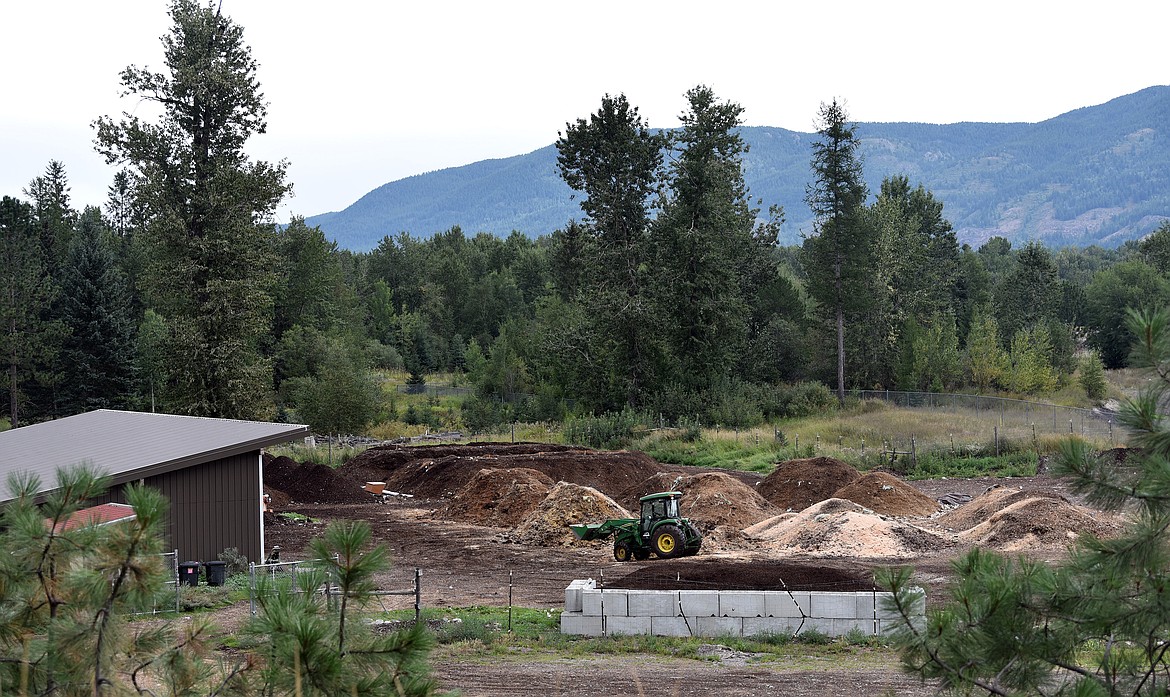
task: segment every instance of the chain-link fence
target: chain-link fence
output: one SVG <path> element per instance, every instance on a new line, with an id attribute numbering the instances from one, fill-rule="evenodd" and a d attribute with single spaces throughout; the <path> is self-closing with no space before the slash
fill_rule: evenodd
<path id="1" fill-rule="evenodd" d="M 181 589 L 179 575 L 178 550 L 157 555 L 162 561 L 163 566 L 168 570 L 168 578 L 161 589 L 147 602 L 130 610 L 130 614 L 156 614 L 166 612 L 175 612 L 179 610 L 181 599 Z"/>
<path id="2" fill-rule="evenodd" d="M 1088 438 L 1107 439 L 1112 445 L 1124 440 L 1124 434 L 1117 424 L 1116 413 L 1098 409 L 1087 409 L 1016 399 L 978 395 L 876 390 L 853 390 L 848 393 L 863 400 L 882 400 L 901 407 L 924 409 L 939 412 L 976 413 L 993 419 L 1004 434 L 1057 435 L 1078 435 Z"/>

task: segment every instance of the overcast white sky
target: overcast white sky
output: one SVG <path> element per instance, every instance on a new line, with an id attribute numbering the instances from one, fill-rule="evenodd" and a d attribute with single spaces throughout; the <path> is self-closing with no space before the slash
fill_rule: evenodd
<path id="1" fill-rule="evenodd" d="M 702 83 L 745 107 L 745 123 L 810 131 L 820 102 L 844 97 L 854 121 L 1037 121 L 1170 81 L 1164 32 L 1170 18 L 1170 4 L 1162 0 L 1077 1 L 987 0 L 977 3 L 898 0 L 841 0 L 837 2 L 637 0 L 449 2 L 350 0 L 222 0 L 223 11 L 244 27 L 269 105 L 268 133 L 250 144 L 250 153 L 265 160 L 288 159 L 295 196 L 281 208 L 280 219 L 341 209 L 382 183 L 428 171 L 527 152 L 552 143 L 565 123 L 595 111 L 603 94 L 625 93 L 655 128 L 677 126 L 685 90 Z M 118 71 L 130 64 L 162 69 L 160 37 L 169 30 L 168 0 L 6 0 L 0 25 L 0 65 L 5 66 L 0 111 L 0 194 L 16 196 L 54 158 L 66 164 L 75 207 L 103 204 L 113 171 L 93 152 L 91 123 L 97 116 L 135 110 L 136 103 L 118 98 Z"/>

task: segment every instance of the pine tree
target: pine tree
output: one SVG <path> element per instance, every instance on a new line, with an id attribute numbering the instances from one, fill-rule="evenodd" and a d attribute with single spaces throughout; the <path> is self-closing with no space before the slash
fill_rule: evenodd
<path id="1" fill-rule="evenodd" d="M 129 408 L 135 396 L 136 329 L 128 287 L 122 274 L 116 267 L 109 234 L 98 210 L 90 207 L 83 212 L 71 246 L 63 279 L 60 305 L 61 319 L 67 331 L 60 353 L 60 363 L 63 375 L 59 406 L 63 414 L 74 414 L 101 408 Z"/>
<path id="2" fill-rule="evenodd" d="M 806 188 L 806 201 L 814 214 L 814 232 L 804 240 L 803 257 L 810 293 L 832 319 L 836 333 L 837 375 L 837 393 L 840 403 L 844 402 L 845 378 L 845 319 L 848 312 L 859 310 L 868 299 L 863 291 L 865 276 L 869 271 L 873 244 L 862 216 L 867 190 L 863 180 L 855 126 L 849 124 L 844 105 L 834 100 L 829 104 L 822 104 L 818 115 L 820 140 L 813 143 L 812 167 L 815 179 Z"/>
<path id="3" fill-rule="evenodd" d="M 1080 361 L 1079 383 L 1089 399 L 1097 401 L 1104 399 L 1107 393 L 1107 383 L 1105 377 L 1103 364 L 1096 352 L 1091 352 Z"/>
<path id="4" fill-rule="evenodd" d="M 261 670 L 261 694 L 343 697 L 354 694 L 392 697 L 418 697 L 437 694 L 437 685 L 430 676 L 427 658 L 433 641 L 423 625 L 381 636 L 371 631 L 368 624 L 352 622 L 352 611 L 370 601 L 373 575 L 385 569 L 389 555 L 384 545 L 369 547 L 370 529 L 365 521 L 336 521 L 328 527 L 322 537 L 312 542 L 315 569 L 261 587 L 259 613 L 254 628 L 269 642 L 268 653 L 272 658 Z M 330 609 L 324 596 L 316 591 L 328 581 L 339 590 L 340 608 Z"/>
<path id="5" fill-rule="evenodd" d="M 33 204 L 44 260 L 49 272 L 54 278 L 58 278 L 63 271 L 78 213 L 71 208 L 68 179 L 64 166 L 60 161 L 52 160 L 47 166 L 44 174 L 33 179 L 23 193 Z"/>
<path id="6" fill-rule="evenodd" d="M 171 5 L 172 29 L 163 39 L 166 72 L 158 73 L 132 66 L 122 71 L 122 86 L 127 95 L 159 105 L 163 113 L 156 124 L 125 113 L 120 122 L 104 116 L 95 122 L 99 150 L 110 163 L 125 163 L 134 172 L 137 199 L 146 211 L 149 267 L 145 279 L 150 304 L 165 320 L 169 330 L 167 401 L 174 410 L 188 414 L 253 419 L 270 409 L 271 367 L 260 351 L 260 342 L 271 332 L 273 270 L 271 214 L 290 188 L 285 182 L 285 163 L 250 162 L 244 148 L 249 136 L 265 132 L 266 106 L 256 78 L 256 63 L 243 40 L 243 30 L 212 6 L 201 6 L 192 0 L 175 0 Z"/>
<path id="7" fill-rule="evenodd" d="M 13 499 L 4 506 L 0 538 L 0 585 L 4 590 L 4 613 L 0 614 L 0 682 L 15 693 L 77 695 L 134 694 L 158 685 L 168 685 L 171 694 L 213 693 L 235 683 L 244 663 L 216 672 L 203 656 L 208 636 L 206 622 L 197 621 L 178 630 L 178 626 L 159 622 L 152 628 L 131 630 L 127 622 L 131 610 L 149 608 L 164 590 L 168 574 L 160 556 L 168 506 L 164 497 L 156 491 L 132 485 L 125 488 L 125 500 L 134 508 L 134 518 L 111 525 L 64 525 L 71 516 L 105 492 L 105 480 L 91 469 L 80 467 L 58 472 L 54 491 L 42 497 L 39 479 L 17 473 L 8 482 Z"/>
<path id="8" fill-rule="evenodd" d="M 930 608 L 923 623 L 909 620 L 912 608 L 921 606 L 922 595 L 911 586 L 909 568 L 880 571 L 879 582 L 892 588 L 903 623 L 895 638 L 906 668 L 956 694 L 1150 696 L 1167 694 L 1170 686 L 1166 671 L 1170 606 L 1165 593 L 1170 584 L 1170 424 L 1161 416 L 1170 381 L 1170 312 L 1164 309 L 1155 311 L 1129 311 L 1127 325 L 1138 338 L 1134 350 L 1137 365 L 1152 369 L 1151 385 L 1123 406 L 1121 420 L 1130 433 L 1128 456 L 1122 460 L 1096 454 L 1085 440 L 1072 437 L 1062 444 L 1052 472 L 1068 479 L 1074 492 L 1096 506 L 1129 512 L 1132 520 L 1119 536 L 1101 540 L 1087 534 L 1078 538 L 1067 561 L 1054 563 L 1010 559 L 979 548 L 956 563 L 958 578 L 951 586 L 950 602 Z"/>

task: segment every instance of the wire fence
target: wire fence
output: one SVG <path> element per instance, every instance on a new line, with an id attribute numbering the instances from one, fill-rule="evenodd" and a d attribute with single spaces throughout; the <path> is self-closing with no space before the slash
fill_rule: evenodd
<path id="1" fill-rule="evenodd" d="M 473 394 L 475 389 L 468 387 L 445 386 L 400 384 L 395 386 L 396 391 L 401 394 L 424 394 L 428 396 L 438 397 L 459 396 L 467 396 Z"/>
<path id="2" fill-rule="evenodd" d="M 1079 435 L 1087 438 L 1108 439 L 1112 445 L 1125 438 L 1116 421 L 1116 413 L 1099 409 L 1087 409 L 1016 399 L 980 395 L 879 390 L 850 390 L 850 394 L 863 400 L 881 400 L 901 407 L 953 413 L 972 412 L 993 418 L 1006 437 L 1013 434 L 1048 435 Z"/>
<path id="3" fill-rule="evenodd" d="M 294 580 L 293 587 L 298 588 L 295 579 L 298 574 L 319 569 L 316 560 L 297 560 L 295 561 L 277 561 L 259 564 L 249 563 L 249 603 L 251 615 L 256 616 L 258 611 L 258 605 L 266 595 L 272 593 L 274 585 L 279 578 L 290 578 Z M 415 567 L 412 586 L 407 589 L 376 590 L 369 593 L 371 597 L 390 596 L 414 596 L 415 621 L 419 621 L 421 610 L 421 569 Z M 323 594 L 329 604 L 341 591 L 328 580 L 324 582 L 310 592 Z"/>

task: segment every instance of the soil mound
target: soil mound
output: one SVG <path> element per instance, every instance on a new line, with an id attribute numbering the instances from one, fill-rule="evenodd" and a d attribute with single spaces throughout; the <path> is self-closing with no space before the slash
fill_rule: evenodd
<path id="1" fill-rule="evenodd" d="M 554 484 L 551 478 L 535 470 L 523 468 L 482 469 L 463 487 L 448 504 L 439 511 L 439 516 L 487 526 L 502 527 L 511 527 L 519 523 L 543 501 Z"/>
<path id="2" fill-rule="evenodd" d="M 938 517 L 936 523 L 946 529 L 954 531 L 967 530 L 987 521 L 994 514 L 1020 501 L 1033 498 L 1052 498 L 1068 504 L 1067 499 L 1059 494 L 1050 491 L 1022 489 L 1000 486 L 994 486 L 965 504 Z"/>
<path id="3" fill-rule="evenodd" d="M 406 465 L 424 460 L 434 460 L 447 457 L 482 458 L 490 459 L 503 456 L 567 451 L 575 449 L 570 446 L 534 443 L 486 443 L 410 446 L 397 444 L 372 447 L 352 458 L 337 469 L 340 474 L 358 483 L 369 481 L 385 481 L 388 473 Z M 482 464 L 478 467 L 495 467 L 495 464 Z"/>
<path id="4" fill-rule="evenodd" d="M 795 514 L 763 522 L 759 526 L 748 529 L 745 534 L 786 551 L 826 557 L 892 558 L 912 557 L 935 551 L 949 544 L 944 538 L 925 529 L 878 515 L 851 502 L 834 498 Z"/>
<path id="5" fill-rule="evenodd" d="M 639 498 L 652 493 L 677 490 L 681 491 L 690 477 L 684 473 L 672 471 L 664 471 L 655 473 L 621 492 L 614 497 L 619 503 L 633 512 L 640 507 Z M 685 498 L 682 503 L 685 510 L 687 503 Z"/>
<path id="6" fill-rule="evenodd" d="M 304 463 L 291 468 L 284 460 L 292 461 L 287 458 L 275 458 L 272 463 L 273 468 L 266 467 L 264 473 L 264 484 L 287 495 L 290 500 L 301 503 L 369 503 L 371 499 L 369 494 L 363 491 L 357 484 L 339 475 L 330 467 L 315 463 Z"/>
<path id="7" fill-rule="evenodd" d="M 800 511 L 815 503 L 832 497 L 836 491 L 857 481 L 862 476 L 855 468 L 837 459 L 826 457 L 817 457 L 787 461 L 778 464 L 777 469 L 760 482 L 757 490 L 764 498 L 782 510 Z"/>
<path id="8" fill-rule="evenodd" d="M 539 505 L 505 537 L 510 541 L 543 546 L 567 546 L 581 544 L 567 525 L 581 523 L 600 523 L 612 518 L 631 518 L 631 514 L 609 497 L 593 488 L 562 481 L 557 483 Z"/>
<path id="9" fill-rule="evenodd" d="M 940 507 L 937 502 L 894 476 L 883 472 L 870 472 L 851 484 L 836 491 L 833 498 L 847 499 L 880 514 L 900 516 L 927 516 L 939 511 Z"/>
<path id="10" fill-rule="evenodd" d="M 287 456 L 273 457 L 265 452 L 263 459 L 263 481 L 264 485 L 283 491 L 298 479 L 296 472 L 301 465 Z"/>
<path id="11" fill-rule="evenodd" d="M 423 498 L 451 498 L 483 469 L 527 468 L 543 473 L 553 481 L 566 481 L 608 492 L 620 492 L 658 472 L 658 464 L 644 453 L 629 451 L 599 451 L 562 448 L 558 450 L 494 455 L 481 448 L 479 455 L 449 454 L 435 459 L 427 458 L 408 462 L 384 473 L 377 481 L 385 481 L 387 489 L 408 493 Z M 445 451 L 466 446 L 434 446 L 435 452 Z M 367 476 L 371 470 L 355 468 L 354 472 Z"/>
<path id="12" fill-rule="evenodd" d="M 812 565 L 770 560 L 734 561 L 700 556 L 689 559 L 656 561 L 606 584 L 607 588 L 651 590 L 793 590 L 866 591 L 875 589 L 872 573 L 859 570 L 831 568 L 825 565 Z"/>
<path id="13" fill-rule="evenodd" d="M 1106 536 L 1117 533 L 1118 525 L 1096 519 L 1084 509 L 1061 498 L 1034 496 L 1016 501 L 991 515 L 987 520 L 961 533 L 958 537 L 965 541 L 1006 551 L 1017 551 L 1033 549 L 1040 545 L 1053 546 L 1065 546 L 1071 543 L 1082 533 L 1088 533 L 1098 536 Z"/>
<path id="14" fill-rule="evenodd" d="M 288 495 L 281 491 L 268 486 L 263 486 L 264 492 L 269 498 L 268 504 L 270 510 L 278 511 L 288 507 L 292 500 Z"/>
<path id="15" fill-rule="evenodd" d="M 639 505 L 638 498 L 649 493 L 674 490 L 682 491 L 684 495 L 680 503 L 681 515 L 690 518 L 704 533 L 721 525 L 742 529 L 779 513 L 777 509 L 751 487 L 727 473 L 715 472 L 692 475 L 670 472 L 662 472 L 654 475 L 624 492 L 618 500 L 632 511 L 638 512 Z"/>

